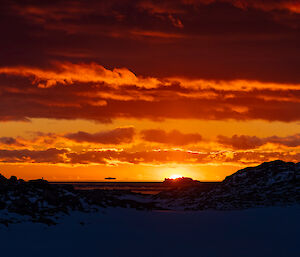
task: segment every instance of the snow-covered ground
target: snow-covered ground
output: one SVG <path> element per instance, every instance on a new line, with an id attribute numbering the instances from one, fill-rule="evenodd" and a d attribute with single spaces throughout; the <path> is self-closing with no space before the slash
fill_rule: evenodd
<path id="1" fill-rule="evenodd" d="M 300 257 L 300 204 L 289 207 L 275 207 L 252 209 L 237 211 L 195 211 L 191 212 L 169 211 L 139 211 L 131 209 L 113 208 L 103 209 L 96 213 L 90 213 L 74 212 L 69 216 L 62 217 L 57 225 L 49 226 L 38 223 L 25 222 L 18 224 L 12 224 L 7 227 L 0 225 L 0 256 L 7 257 L 61 257 L 87 257 L 92 256 L 115 257 L 224 257 L 270 257 Z"/>

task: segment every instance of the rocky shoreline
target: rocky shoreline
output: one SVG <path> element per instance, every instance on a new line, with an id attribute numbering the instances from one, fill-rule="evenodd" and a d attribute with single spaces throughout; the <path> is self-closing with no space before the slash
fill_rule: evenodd
<path id="1" fill-rule="evenodd" d="M 222 182 L 217 184 L 208 190 L 204 190 L 200 187 L 179 188 L 176 190 L 163 192 L 154 197 L 164 203 L 163 205 L 165 208 L 191 210 L 232 210 L 266 206 L 283 206 L 287 205 L 300 204 L 300 163 L 285 162 L 278 160 L 277 161 L 267 162 L 255 167 L 248 167 L 237 172 L 225 178 Z"/>
<path id="2" fill-rule="evenodd" d="M 23 216 L 27 220 L 44 223 L 51 225 L 55 224 L 60 215 L 69 215 L 72 211 L 91 212 L 97 211 L 101 208 L 111 207 L 132 208 L 140 210 L 158 209 L 153 202 L 137 201 L 129 198 L 138 197 L 142 195 L 128 191 L 108 190 L 75 190 L 72 185 L 55 185 L 51 184 L 45 180 L 39 179 L 26 182 L 13 176 L 9 180 L 0 174 L 0 213 L 6 213 L 7 218 L 0 217 L 0 223 L 7 225 L 10 223 L 18 222 L 18 219 L 12 218 L 14 213 L 20 217 Z"/>
<path id="3" fill-rule="evenodd" d="M 61 215 L 69 215 L 72 211 L 89 212 L 95 212 L 107 207 L 133 208 L 139 210 L 229 210 L 244 209 L 265 206 L 283 206 L 287 205 L 300 204 L 300 163 L 288 163 L 281 161 L 275 161 L 264 163 L 256 167 L 250 167 L 239 171 L 226 178 L 223 182 L 206 186 L 200 183 L 193 184 L 189 186 L 179 187 L 165 191 L 153 196 L 145 195 L 123 190 L 75 190 L 72 185 L 56 184 L 52 184 L 42 179 L 27 181 L 27 182 L 14 176 L 8 179 L 0 174 L 0 224 L 8 225 L 11 223 L 17 223 L 25 220 L 53 225 L 57 223 Z"/>

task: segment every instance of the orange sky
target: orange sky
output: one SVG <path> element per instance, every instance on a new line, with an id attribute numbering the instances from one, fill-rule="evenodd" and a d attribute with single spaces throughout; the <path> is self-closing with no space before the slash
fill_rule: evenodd
<path id="1" fill-rule="evenodd" d="M 6 176 L 15 175 L 23 179 L 44 178 L 50 180 L 79 180 L 100 181 L 107 177 L 115 177 L 120 181 L 159 181 L 175 173 L 201 180 L 220 180 L 243 167 L 277 159 L 296 162 L 300 161 L 300 77 L 298 69 L 300 65 L 300 2 L 288 0 L 271 1 L 202 0 L 188 1 L 184 0 L 162 1 L 148 0 L 114 1 L 90 1 L 66 0 L 62 1 L 32 1 L 28 4 L 20 1 L 5 1 L 0 11 L 4 21 L 0 26 L 2 36 L 0 66 L 0 172 Z"/>

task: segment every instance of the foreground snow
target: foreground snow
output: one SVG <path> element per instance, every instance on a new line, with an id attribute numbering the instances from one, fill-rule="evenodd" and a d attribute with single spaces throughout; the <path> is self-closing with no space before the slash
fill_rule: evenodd
<path id="1" fill-rule="evenodd" d="M 7 227 L 3 225 L 0 226 L 0 234 L 1 256 L 9 257 L 26 256 L 34 257 L 73 256 L 83 257 L 88 256 L 119 257 L 200 257 L 224 257 L 228 256 L 245 257 L 295 257 L 300 256 L 300 246 L 299 242 L 300 234 L 300 204 L 289 207 L 274 207 L 236 211 L 196 211 L 192 212 L 158 211 L 139 211 L 131 209 L 113 208 L 105 208 L 95 213 L 72 212 L 69 216 L 63 216 L 57 225 L 49 226 L 40 223 L 24 222 L 17 224 L 12 224 Z"/>

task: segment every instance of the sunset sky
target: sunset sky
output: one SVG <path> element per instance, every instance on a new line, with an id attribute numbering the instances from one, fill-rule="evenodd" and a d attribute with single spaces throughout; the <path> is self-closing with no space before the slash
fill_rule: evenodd
<path id="1" fill-rule="evenodd" d="M 300 0 L 293 0 L 156 0 L 109 0 L 21 1 L 2 0 L 0 7 L 1 47 L 0 62 L 0 173 L 8 177 L 12 175 L 25 179 L 42 178 L 54 181 L 100 181 L 107 177 L 116 177 L 118 181 L 158 181 L 175 174 L 191 177 L 199 180 L 220 180 L 241 168 L 277 159 L 296 162 L 300 161 Z"/>

